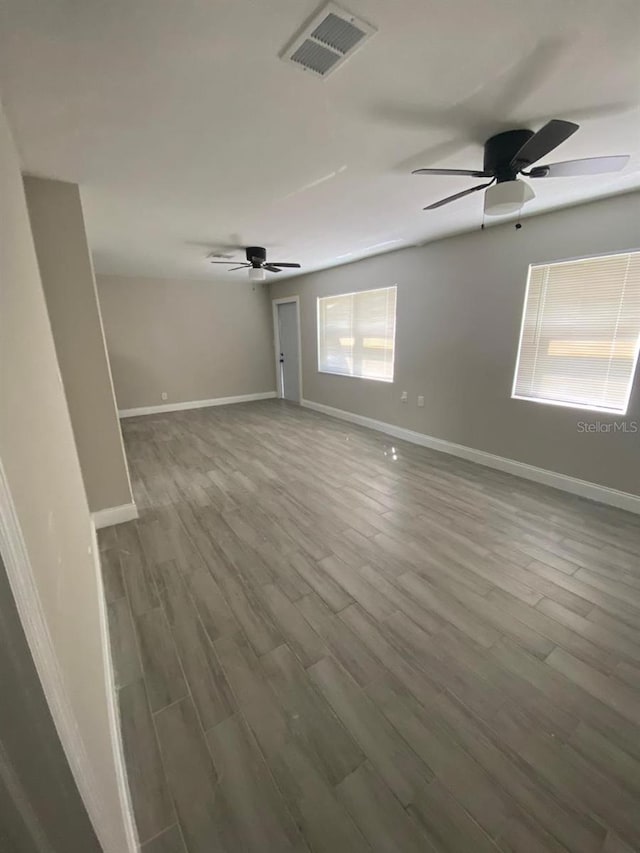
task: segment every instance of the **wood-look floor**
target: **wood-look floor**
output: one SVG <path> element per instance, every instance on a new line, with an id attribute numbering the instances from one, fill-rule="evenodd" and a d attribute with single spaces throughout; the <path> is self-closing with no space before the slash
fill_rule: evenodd
<path id="1" fill-rule="evenodd" d="M 418 853 L 543 853 L 626 853 L 640 849 L 640 527 L 639 518 L 276 401 L 129 419 L 122 424 L 141 520 L 102 531 L 101 546 L 129 781 L 143 853 L 279 852 L 284 851 Z"/>

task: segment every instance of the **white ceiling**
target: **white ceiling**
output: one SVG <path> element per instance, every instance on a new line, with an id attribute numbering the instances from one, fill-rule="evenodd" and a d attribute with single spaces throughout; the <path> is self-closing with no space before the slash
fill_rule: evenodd
<path id="1" fill-rule="evenodd" d="M 640 4 L 635 0 L 344 0 L 343 5 L 380 31 L 335 74 L 322 81 L 280 61 L 277 55 L 319 4 L 310 0 L 3 0 L 0 24 L 0 88 L 26 171 L 81 183 L 91 246 L 99 273 L 226 278 L 225 266 L 214 268 L 204 260 L 208 250 L 247 244 L 267 245 L 273 260 L 299 260 L 307 271 L 480 226 L 482 192 L 433 212 L 422 212 L 423 205 L 468 186 L 475 179 L 411 176 L 410 169 L 437 165 L 475 169 L 482 163 L 482 142 L 494 132 L 523 126 L 537 129 L 550 117 L 577 120 L 582 128 L 546 161 L 621 153 L 634 155 L 622 174 L 536 181 L 531 213 L 640 187 Z"/>

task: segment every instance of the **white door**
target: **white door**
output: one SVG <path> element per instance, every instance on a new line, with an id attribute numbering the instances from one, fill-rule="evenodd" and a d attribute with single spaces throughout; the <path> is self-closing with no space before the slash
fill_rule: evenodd
<path id="1" fill-rule="evenodd" d="M 279 349 L 278 357 L 280 395 L 282 398 L 300 403 L 300 379 L 298 317 L 298 307 L 296 302 L 277 303 L 277 314 Z"/>

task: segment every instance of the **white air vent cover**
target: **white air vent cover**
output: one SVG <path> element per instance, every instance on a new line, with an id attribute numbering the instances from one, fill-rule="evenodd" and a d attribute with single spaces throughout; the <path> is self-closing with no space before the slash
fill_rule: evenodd
<path id="1" fill-rule="evenodd" d="M 352 15 L 331 1 L 321 9 L 296 36 L 281 55 L 282 60 L 292 63 L 303 70 L 325 78 L 343 63 L 377 31 L 370 24 Z"/>

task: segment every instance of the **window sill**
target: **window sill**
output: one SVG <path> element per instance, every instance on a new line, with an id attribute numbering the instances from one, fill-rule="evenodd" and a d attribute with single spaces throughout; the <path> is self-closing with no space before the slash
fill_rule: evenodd
<path id="1" fill-rule="evenodd" d="M 387 384 L 392 384 L 395 378 L 387 379 L 375 377 L 371 377 L 354 374 L 343 373 L 318 369 L 316 373 L 324 375 L 335 376 L 352 379 L 360 379 L 368 381 L 380 382 Z"/>
<path id="2" fill-rule="evenodd" d="M 597 406 L 589 406 L 585 404 L 560 401 L 543 399 L 512 394 L 511 399 L 557 407 L 558 408 L 566 408 L 576 410 L 600 412 L 621 417 L 626 415 L 628 411 L 628 407 L 623 410 Z"/>

